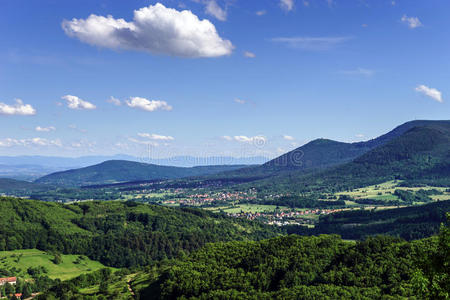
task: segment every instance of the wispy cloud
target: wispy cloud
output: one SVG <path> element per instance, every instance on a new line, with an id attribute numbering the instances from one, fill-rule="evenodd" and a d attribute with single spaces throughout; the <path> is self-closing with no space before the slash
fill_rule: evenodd
<path id="1" fill-rule="evenodd" d="M 268 12 L 265 10 L 259 10 L 258 12 L 257 10 L 255 14 L 258 16 L 262 16 L 266 14 Z"/>
<path id="2" fill-rule="evenodd" d="M 95 105 L 76 96 L 70 95 L 66 95 L 60 98 L 66 100 L 68 108 L 76 110 L 91 110 L 96 109 L 96 106 Z"/>
<path id="3" fill-rule="evenodd" d="M 221 21 L 226 21 L 227 17 L 227 11 L 219 6 L 215 0 L 208 0 L 204 2 L 206 3 L 205 11 L 206 13 L 213 16 L 217 19 Z"/>
<path id="4" fill-rule="evenodd" d="M 401 19 L 401 22 L 405 23 L 409 28 L 414 29 L 418 27 L 424 26 L 423 25 L 420 20 L 416 17 L 408 17 L 407 15 L 403 15 Z"/>
<path id="5" fill-rule="evenodd" d="M 443 101 L 442 93 L 438 90 L 434 88 L 431 88 L 427 86 L 423 85 L 420 85 L 415 88 L 415 91 L 427 96 L 436 101 L 442 103 Z"/>
<path id="6" fill-rule="evenodd" d="M 49 140 L 44 138 L 36 137 L 35 138 L 23 139 L 8 138 L 2 139 L 0 141 L 0 147 L 5 147 L 24 146 L 51 146 L 62 147 L 62 143 L 59 139 L 53 140 Z"/>
<path id="7" fill-rule="evenodd" d="M 280 7 L 284 10 L 288 12 L 288 11 L 292 11 L 294 8 L 294 0 L 280 0 Z"/>
<path id="8" fill-rule="evenodd" d="M 234 48 L 231 42 L 220 37 L 214 25 L 208 20 L 201 20 L 189 10 L 180 11 L 166 7 L 160 3 L 134 10 L 134 21 L 128 22 L 123 19 L 116 19 L 110 15 L 106 17 L 92 14 L 86 19 L 63 20 L 62 27 L 68 36 L 76 38 L 85 43 L 96 46 L 113 49 L 122 49 L 148 52 L 154 54 L 161 54 L 174 56 L 195 58 L 200 57 L 217 57 L 231 54 Z M 214 5 L 215 1 L 210 1 L 206 8 L 207 12 L 221 19 L 227 18 L 224 12 L 220 12 L 217 5 Z"/>
<path id="9" fill-rule="evenodd" d="M 362 68 L 358 67 L 358 68 L 351 70 L 342 70 L 338 72 L 339 74 L 355 76 L 361 76 L 370 77 L 375 74 L 375 72 L 374 70 Z"/>
<path id="10" fill-rule="evenodd" d="M 34 115 L 36 114 L 36 110 L 29 104 L 24 104 L 22 100 L 18 99 L 16 99 L 14 104 L 10 105 L 3 103 L 0 102 L 0 114 L 7 115 L 20 115 L 25 116 Z"/>
<path id="11" fill-rule="evenodd" d="M 56 128 L 52 126 L 46 127 L 37 126 L 35 129 L 35 131 L 40 132 L 48 132 L 55 131 L 56 129 Z"/>
<path id="12" fill-rule="evenodd" d="M 235 97 L 234 102 L 235 102 L 239 104 L 244 104 L 248 101 L 242 99 L 236 98 Z"/>
<path id="13" fill-rule="evenodd" d="M 252 52 L 248 51 L 244 51 L 244 56 L 248 58 L 254 58 L 257 56 Z"/>
<path id="14" fill-rule="evenodd" d="M 120 100 L 112 96 L 110 98 L 105 101 L 116 106 L 120 106 L 122 104 Z"/>
<path id="15" fill-rule="evenodd" d="M 158 100 L 149 100 L 145 98 L 139 97 L 131 97 L 130 100 L 125 101 L 128 107 L 140 109 L 146 111 L 152 112 L 158 110 L 164 110 L 168 111 L 172 110 L 172 106 L 168 105 L 168 103 L 164 101 Z"/>
<path id="16" fill-rule="evenodd" d="M 282 37 L 272 38 L 271 41 L 277 43 L 281 43 L 293 48 L 297 49 L 314 51 L 318 51 L 329 50 L 338 46 L 354 38 L 353 37 L 347 36 L 341 36 L 339 37 Z"/>
<path id="17" fill-rule="evenodd" d="M 286 140 L 290 141 L 294 140 L 294 137 L 293 137 L 289 135 L 283 135 L 283 138 Z"/>
<path id="18" fill-rule="evenodd" d="M 171 136 L 157 135 L 159 134 L 142 133 L 138 133 L 138 137 L 139 136 L 143 138 L 147 138 L 151 140 L 156 140 L 169 141 L 173 141 L 174 139 L 175 138 Z"/>

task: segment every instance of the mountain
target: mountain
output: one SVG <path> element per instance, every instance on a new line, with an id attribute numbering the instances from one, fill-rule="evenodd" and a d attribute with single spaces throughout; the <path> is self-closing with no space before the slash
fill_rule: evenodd
<path id="1" fill-rule="evenodd" d="M 201 166 L 188 168 L 164 166 L 121 160 L 111 160 L 95 165 L 83 168 L 53 173 L 40 178 L 36 182 L 38 183 L 71 186 L 78 186 L 113 183 L 144 180 L 150 180 L 173 179 L 194 176 L 198 176 L 217 173 L 246 167 L 242 165 Z"/>
<path id="2" fill-rule="evenodd" d="M 301 171 L 293 172 L 286 174 L 281 173 L 269 180 L 262 180 L 255 184 L 259 186 L 271 186 L 276 189 L 285 188 L 300 191 L 334 191 L 370 185 L 394 179 L 417 180 L 429 180 L 439 184 L 450 185 L 450 121 L 432 122 L 413 127 L 399 136 L 392 138 L 388 142 L 369 151 L 347 163 L 312 174 L 306 175 Z"/>
<path id="3" fill-rule="evenodd" d="M 53 172 L 89 166 L 110 160 L 125 160 L 160 165 L 183 167 L 203 166 L 214 165 L 258 165 L 267 162 L 268 158 L 262 156 L 246 157 L 218 156 L 205 157 L 183 156 L 176 156 L 165 158 L 152 158 L 147 155 L 143 155 L 140 157 L 121 154 L 110 156 L 92 156 L 70 157 L 44 156 L 0 156 L 0 165 L 13 167 L 27 165 L 49 169 Z"/>
<path id="4" fill-rule="evenodd" d="M 14 194 L 15 192 L 19 193 L 35 191 L 42 191 L 47 190 L 51 188 L 51 186 L 47 186 L 42 184 L 36 183 L 7 178 L 0 178 L 0 193 L 3 193 Z"/>
<path id="5" fill-rule="evenodd" d="M 450 120 L 438 121 L 440 120 L 416 120 L 402 124 L 389 132 L 374 139 L 368 141 L 351 143 L 340 142 L 327 139 L 317 139 L 267 162 L 263 165 L 250 167 L 211 176 L 211 178 L 236 178 L 258 180 L 282 175 L 289 176 L 289 175 L 296 176 L 305 175 L 309 173 L 316 172 L 350 162 L 355 159 L 368 152 L 389 142 L 415 127 L 420 127 L 429 126 L 437 128 L 450 126 Z"/>

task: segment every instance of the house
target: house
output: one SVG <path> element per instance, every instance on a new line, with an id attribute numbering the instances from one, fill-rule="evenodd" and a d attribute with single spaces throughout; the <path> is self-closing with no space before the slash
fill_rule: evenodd
<path id="1" fill-rule="evenodd" d="M 14 285 L 16 284 L 17 278 L 15 277 L 8 277 L 6 278 L 0 278 L 0 286 L 2 286 L 7 283 Z"/>

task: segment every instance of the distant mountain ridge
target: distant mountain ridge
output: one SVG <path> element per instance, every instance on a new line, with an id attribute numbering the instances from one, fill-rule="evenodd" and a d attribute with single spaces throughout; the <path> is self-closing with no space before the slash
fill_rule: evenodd
<path id="1" fill-rule="evenodd" d="M 209 166 L 200 166 L 188 168 L 165 166 L 122 160 L 111 160 L 92 166 L 53 173 L 40 178 L 35 181 L 37 183 L 68 186 L 82 186 L 104 184 L 125 182 L 129 181 L 174 179 L 179 178 L 212 174 L 225 171 L 233 170 L 245 167 L 245 165 L 231 165 Z"/>

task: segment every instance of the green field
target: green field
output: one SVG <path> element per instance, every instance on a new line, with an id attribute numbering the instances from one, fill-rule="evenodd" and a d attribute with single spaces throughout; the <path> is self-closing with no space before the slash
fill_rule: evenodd
<path id="1" fill-rule="evenodd" d="M 277 206 L 280 210 L 287 209 L 287 207 L 281 206 L 272 205 L 252 204 L 238 204 L 234 206 L 222 207 L 220 207 L 204 208 L 211 211 L 216 212 L 222 211 L 228 213 L 238 213 L 242 212 L 247 213 L 247 212 L 252 213 L 273 212 L 277 210 Z"/>
<path id="2" fill-rule="evenodd" d="M 405 190 L 413 192 L 416 192 L 420 190 L 424 190 L 437 189 L 445 193 L 442 195 L 435 195 L 431 196 L 432 199 L 437 200 L 450 200 L 450 193 L 445 192 L 447 188 L 441 187 L 434 187 L 430 186 L 424 187 L 399 187 L 398 184 L 402 181 L 389 181 L 379 184 L 365 187 L 352 190 L 352 191 L 336 193 L 337 198 L 341 195 L 347 195 L 355 199 L 371 199 L 389 201 L 393 201 L 398 200 L 398 197 L 394 195 L 395 190 Z"/>
<path id="3" fill-rule="evenodd" d="M 90 260 L 90 259 L 84 256 L 74 255 L 61 255 L 62 261 L 59 265 L 52 262 L 54 256 L 48 253 L 34 249 L 30 249 L 28 250 L 0 251 L 0 269 L 7 269 L 9 270 L 13 268 L 20 270 L 16 275 L 17 277 L 28 278 L 30 277 L 27 271 L 28 268 L 42 266 L 48 271 L 46 275 L 53 279 L 58 278 L 62 280 L 65 280 L 73 278 L 85 273 L 97 270 L 106 267 L 99 262 Z M 76 262 L 78 258 L 79 263 Z"/>

